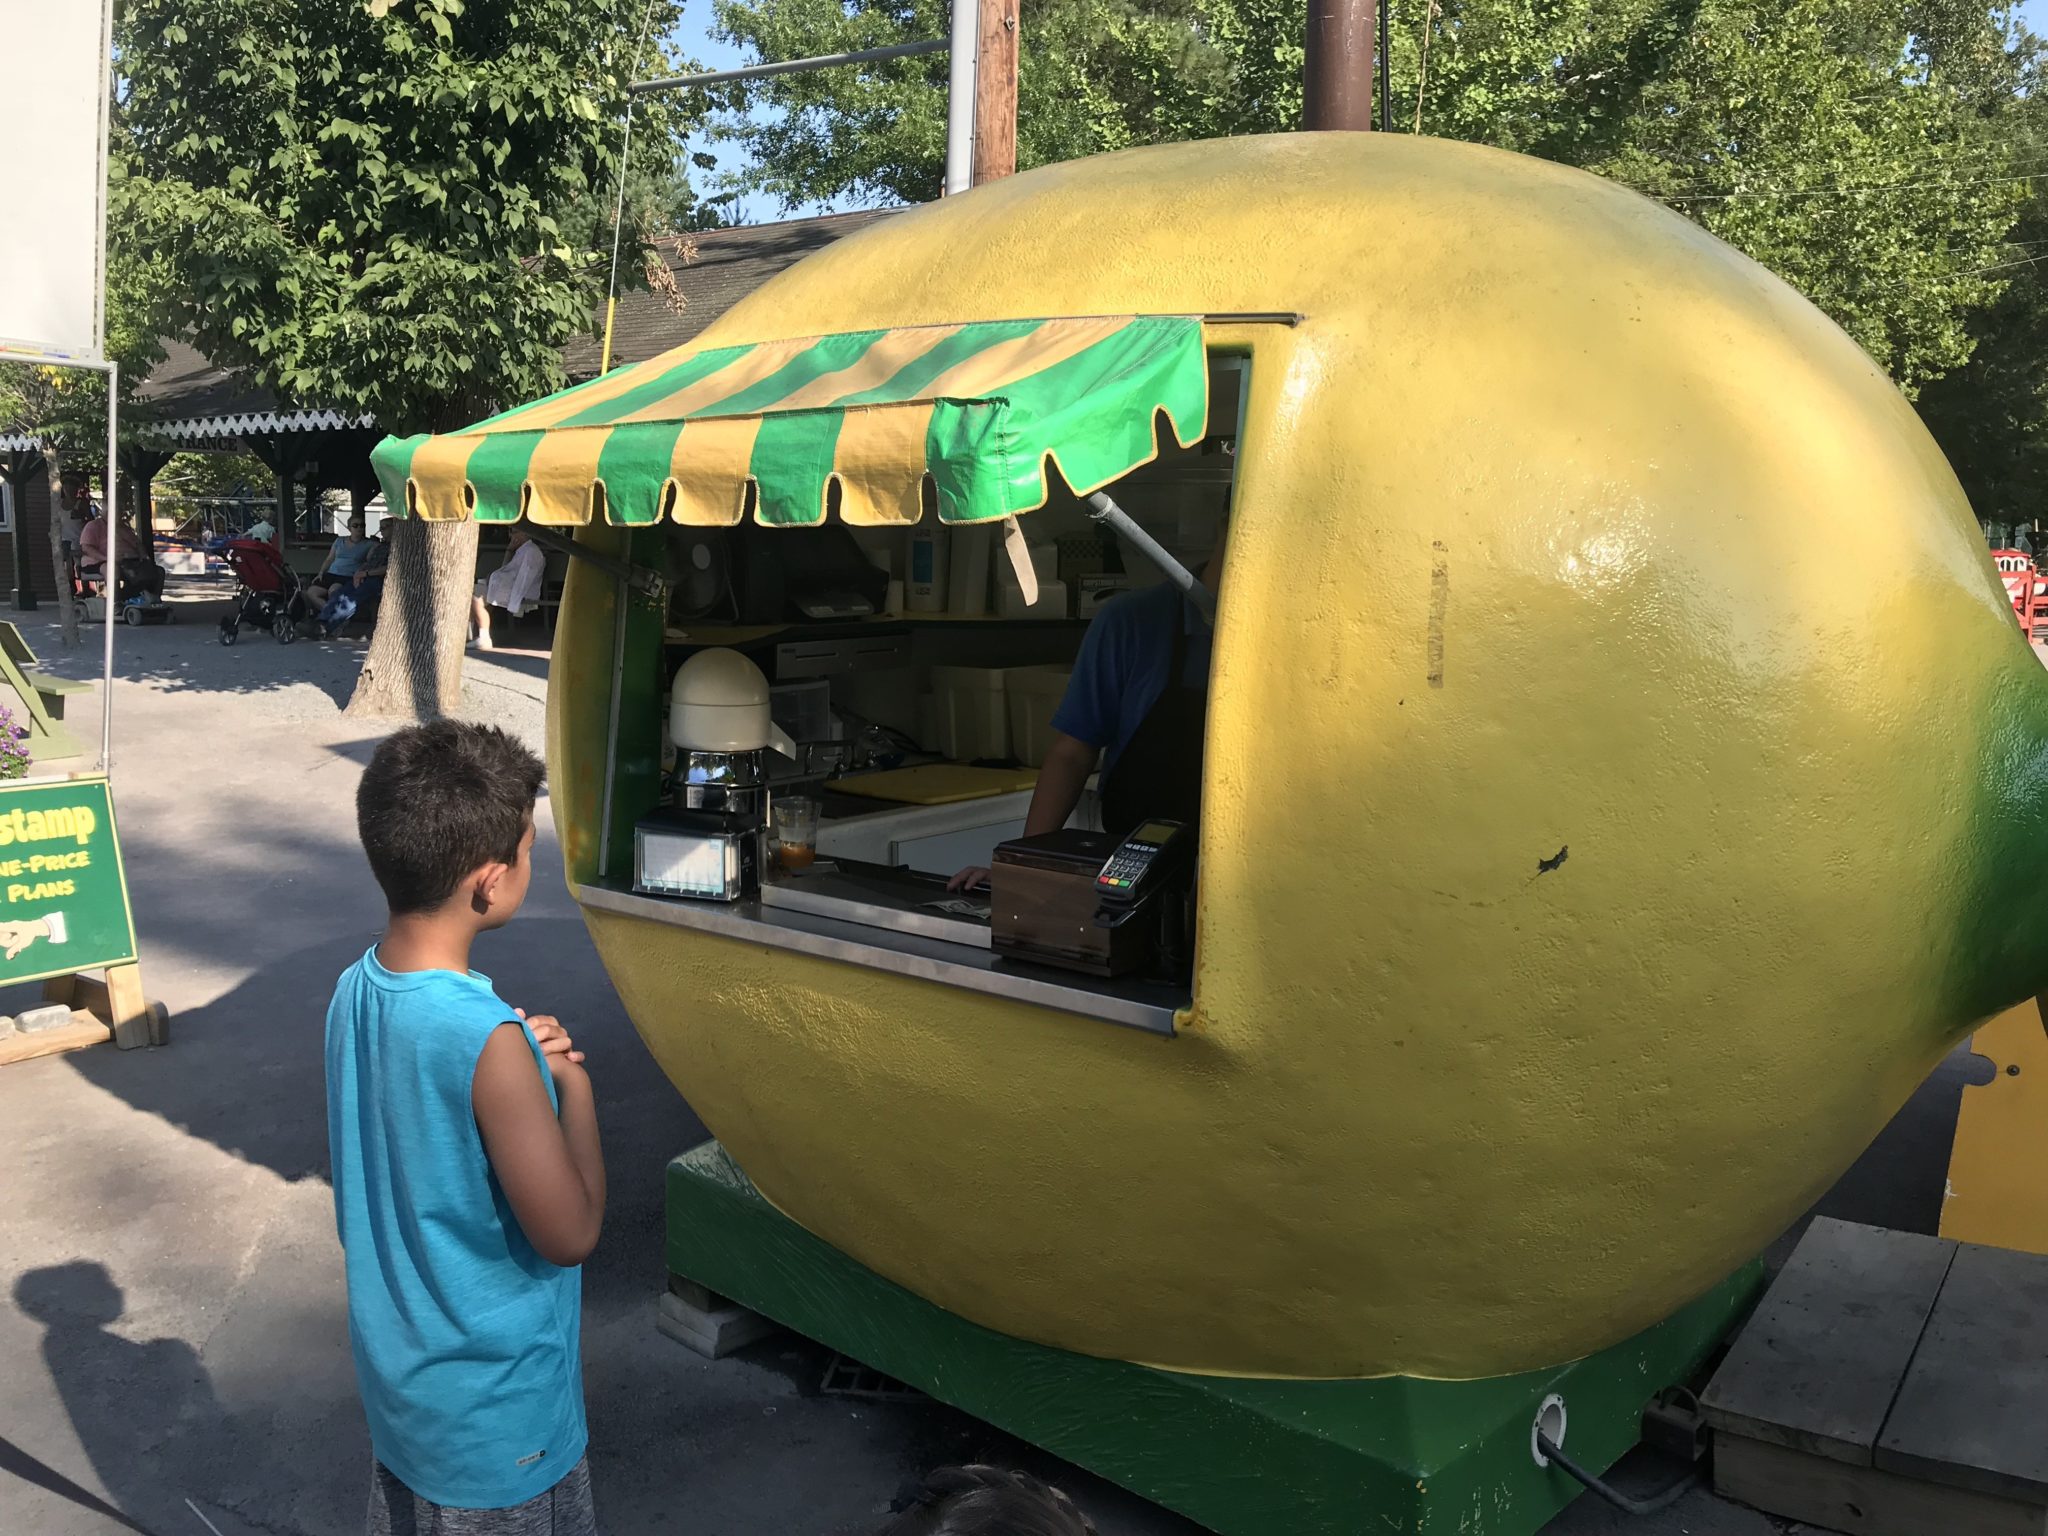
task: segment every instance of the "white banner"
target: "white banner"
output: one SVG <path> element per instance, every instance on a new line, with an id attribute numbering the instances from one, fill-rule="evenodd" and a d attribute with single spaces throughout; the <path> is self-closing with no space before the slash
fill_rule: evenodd
<path id="1" fill-rule="evenodd" d="M 0 95 L 0 142 L 16 175 L 15 217 L 0 240 L 0 354 L 94 361 L 102 359 L 106 154 L 111 37 L 111 0 L 0 0 L 0 40 L 4 40 L 8 69 Z"/>

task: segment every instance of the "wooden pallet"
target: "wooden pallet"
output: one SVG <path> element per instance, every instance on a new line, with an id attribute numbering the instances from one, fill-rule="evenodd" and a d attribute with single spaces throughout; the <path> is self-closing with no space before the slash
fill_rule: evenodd
<path id="1" fill-rule="evenodd" d="M 2048 1258 L 1823 1219 L 1814 1223 L 1702 1396 L 1702 1412 L 1714 1433 L 1716 1491 L 1772 1514 L 1857 1536 L 2048 1536 L 2048 1299 Z"/>
<path id="2" fill-rule="evenodd" d="M 72 1024 L 0 1039 L 0 1067 L 111 1041 L 123 1049 L 168 1044 L 170 1015 L 165 1005 L 142 996 L 138 965 L 108 967 L 104 980 L 82 975 L 67 975 L 48 979 L 43 986 L 45 1001 L 72 1008 Z"/>

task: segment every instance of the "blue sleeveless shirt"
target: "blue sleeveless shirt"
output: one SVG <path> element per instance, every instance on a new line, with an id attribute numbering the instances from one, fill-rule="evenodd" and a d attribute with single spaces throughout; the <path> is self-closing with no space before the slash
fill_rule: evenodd
<path id="1" fill-rule="evenodd" d="M 580 1362 L 581 1270 L 555 1266 L 532 1249 L 489 1166 L 470 1100 L 476 1062 L 491 1031 L 517 1017 L 479 973 L 388 971 L 373 948 L 340 978 L 327 1015 L 325 1048 L 329 1130 L 337 1227 L 344 1248 L 352 1351 L 376 1457 L 417 1496 L 448 1508 L 496 1509 L 524 1502 L 552 1488 L 583 1456 L 587 1437 Z M 525 1034 L 552 1103 L 560 1103 L 531 1031 Z"/>

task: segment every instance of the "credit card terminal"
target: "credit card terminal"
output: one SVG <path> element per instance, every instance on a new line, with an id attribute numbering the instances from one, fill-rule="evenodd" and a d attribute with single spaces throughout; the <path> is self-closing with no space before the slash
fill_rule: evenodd
<path id="1" fill-rule="evenodd" d="M 1130 909 L 1169 883 L 1194 857 L 1196 838 L 1193 826 L 1169 820 L 1152 820 L 1141 824 L 1122 841 L 1095 877 L 1095 892 L 1104 909 Z"/>

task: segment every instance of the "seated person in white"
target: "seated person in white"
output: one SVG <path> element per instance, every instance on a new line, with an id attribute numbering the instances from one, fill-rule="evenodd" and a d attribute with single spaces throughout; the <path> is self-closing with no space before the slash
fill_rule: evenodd
<path id="1" fill-rule="evenodd" d="M 512 525 L 508 553 L 501 567 L 488 578 L 477 582 L 473 599 L 472 623 L 475 630 L 474 643 L 479 649 L 493 649 L 489 609 L 501 609 L 516 619 L 535 608 L 540 599 L 546 564 L 545 551 L 532 538 L 523 524 Z"/>

